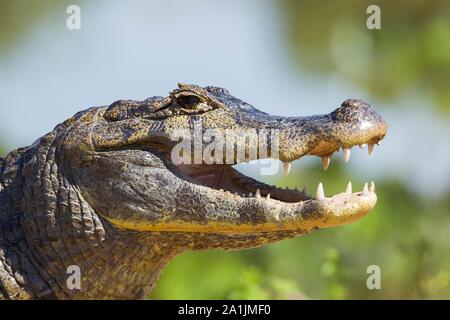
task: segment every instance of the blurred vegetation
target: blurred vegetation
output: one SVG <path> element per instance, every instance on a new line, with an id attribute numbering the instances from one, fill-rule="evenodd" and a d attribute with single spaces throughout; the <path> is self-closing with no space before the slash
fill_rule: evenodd
<path id="1" fill-rule="evenodd" d="M 55 10 L 64 8 L 62 1 L 48 0 L 31 1 L 27 0 L 0 0 L 0 56 L 14 48 L 18 38 L 23 37 L 28 32 L 33 29 L 34 25 L 45 18 L 45 16 L 51 15 Z"/>
<path id="2" fill-rule="evenodd" d="M 336 73 L 343 78 L 363 87 L 378 98 L 383 98 L 388 102 L 405 94 L 405 91 L 414 91 L 423 96 L 429 96 L 434 103 L 425 107 L 437 106 L 441 111 L 450 112 L 450 92 L 449 88 L 450 78 L 450 0 L 416 0 L 412 1 L 406 0 L 395 1 L 351 0 L 344 1 L 334 0 L 323 2 L 311 0 L 281 0 L 280 6 L 285 18 L 287 36 L 290 52 L 303 71 Z M 377 4 L 381 9 L 381 30 L 368 30 L 366 26 L 367 6 Z"/>

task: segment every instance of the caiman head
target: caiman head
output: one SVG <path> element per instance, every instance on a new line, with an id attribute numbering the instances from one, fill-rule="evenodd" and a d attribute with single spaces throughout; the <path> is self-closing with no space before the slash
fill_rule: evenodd
<path id="1" fill-rule="evenodd" d="M 320 183 L 315 195 L 271 186 L 248 177 L 233 168 L 234 164 L 251 160 L 276 157 L 283 162 L 285 169 L 289 172 L 291 162 L 309 154 L 320 157 L 327 168 L 332 154 L 342 148 L 347 161 L 353 146 L 367 144 L 370 152 L 386 134 L 387 125 L 366 101 L 350 99 L 329 114 L 301 117 L 283 117 L 269 115 L 238 99 L 222 88 L 180 84 L 167 98 L 153 97 L 140 102 L 127 100 L 118 101 L 106 108 L 92 109 L 73 118 L 63 148 L 75 182 L 83 196 L 97 213 L 118 227 L 130 230 L 189 233 L 193 238 L 198 233 L 203 239 L 220 235 L 222 239 L 241 237 L 256 238 L 249 246 L 262 244 L 280 238 L 302 234 L 320 228 L 336 226 L 354 221 L 363 216 L 373 208 L 377 200 L 373 183 L 364 186 L 362 191 L 352 192 L 351 185 L 342 193 L 327 197 Z M 256 132 L 259 138 L 253 141 L 248 134 L 242 150 L 242 137 L 249 132 Z M 223 242 L 211 246 L 240 248 Z M 268 151 L 252 147 L 263 146 L 266 141 Z"/>
<path id="2" fill-rule="evenodd" d="M 370 151 L 386 134 L 386 123 L 365 101 L 349 99 L 329 114 L 306 117 L 289 117 L 271 116 L 234 97 L 223 88 L 181 85 L 167 97 L 154 97 L 141 101 L 118 101 L 107 107 L 96 107 L 81 112 L 59 125 L 50 133 L 39 139 L 31 147 L 19 149 L 0 159 L 0 300 L 5 295 L 10 298 L 115 299 L 144 297 L 154 286 L 164 265 L 172 258 L 186 250 L 207 248 L 240 249 L 252 247 L 303 234 L 319 228 L 330 227 L 351 222 L 365 215 L 377 202 L 373 184 L 353 193 L 350 184 L 343 193 L 326 196 L 320 183 L 315 195 L 311 196 L 304 192 L 283 189 L 257 181 L 237 171 L 233 165 L 255 159 L 275 158 L 282 161 L 288 173 L 292 161 L 307 155 L 320 156 L 326 169 L 332 154 L 342 148 L 347 160 L 352 146 L 367 144 Z M 81 286 L 74 289 L 68 285 L 68 274 L 75 266 L 81 274 Z"/>

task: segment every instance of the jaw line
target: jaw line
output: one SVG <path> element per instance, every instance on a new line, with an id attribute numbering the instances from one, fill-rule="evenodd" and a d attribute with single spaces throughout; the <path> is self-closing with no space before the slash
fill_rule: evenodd
<path id="1" fill-rule="evenodd" d="M 216 207 L 214 212 L 208 212 L 200 214 L 198 221 L 192 217 L 178 216 L 176 212 L 168 212 L 164 221 L 143 221 L 135 222 L 107 218 L 113 223 L 119 227 L 141 231 L 156 232 L 175 232 L 217 234 L 234 234 L 239 235 L 275 232 L 293 232 L 302 234 L 322 228 L 332 227 L 350 223 L 362 218 L 375 206 L 377 199 L 375 192 L 369 191 L 363 196 L 362 192 L 352 193 L 342 193 L 319 200 L 313 199 L 292 203 L 288 203 L 273 199 L 259 198 L 244 198 L 228 192 L 224 192 L 195 184 L 188 183 L 184 186 L 189 189 L 194 198 L 202 197 L 206 204 L 223 204 Z M 245 208 L 247 213 L 245 219 L 235 212 L 230 213 L 230 205 L 234 208 Z"/>
<path id="2" fill-rule="evenodd" d="M 151 230 L 158 230 L 192 232 L 221 233 L 227 233 L 231 232 L 246 233 L 297 230 L 310 230 L 346 224 L 357 220 L 366 214 L 375 206 L 377 199 L 374 189 L 358 192 L 344 192 L 328 197 L 317 199 L 295 190 L 289 190 L 267 185 L 243 174 L 235 169 L 230 165 L 223 165 L 232 173 L 252 182 L 254 188 L 263 185 L 280 192 L 297 194 L 303 198 L 297 201 L 283 201 L 272 196 L 266 197 L 264 193 L 248 195 L 242 195 L 186 180 L 181 181 L 190 189 L 207 203 L 214 204 L 226 201 L 233 203 L 233 207 L 246 206 L 264 212 L 266 221 L 262 222 L 244 222 L 238 221 L 231 223 L 220 221 L 203 224 L 201 227 L 192 225 L 192 221 L 184 221 L 180 220 L 165 224 L 149 226 Z M 210 170 L 214 170 L 211 166 Z"/>
<path id="3" fill-rule="evenodd" d="M 187 232 L 229 234 L 250 234 L 272 232 L 293 232 L 301 234 L 320 228 L 332 227 L 352 222 L 364 216 L 375 206 L 377 198 L 373 189 L 365 192 L 347 193 L 342 193 L 329 197 L 320 197 L 316 199 L 295 190 L 287 190 L 267 185 L 241 173 L 230 165 L 219 165 L 234 175 L 238 175 L 244 178 L 255 189 L 259 186 L 265 186 L 270 189 L 284 194 L 289 193 L 296 195 L 298 199 L 289 199 L 289 201 L 282 197 L 277 197 L 274 191 L 269 198 L 264 194 L 241 195 L 225 190 L 220 190 L 220 186 L 204 185 L 172 163 L 168 153 L 162 152 L 161 157 L 166 167 L 186 192 L 192 195 L 192 199 L 202 199 L 201 205 L 205 207 L 192 206 L 188 203 L 179 203 L 182 211 L 163 212 L 164 219 L 148 221 L 143 220 L 127 221 L 112 219 L 108 219 L 117 226 L 140 231 L 169 232 Z M 198 166 L 204 172 L 213 171 L 218 165 L 210 165 L 204 164 Z M 202 212 L 198 215 L 190 216 L 184 210 L 183 205 L 188 211 L 192 208 Z M 242 212 L 239 208 L 245 208 L 244 219 L 242 217 Z"/>

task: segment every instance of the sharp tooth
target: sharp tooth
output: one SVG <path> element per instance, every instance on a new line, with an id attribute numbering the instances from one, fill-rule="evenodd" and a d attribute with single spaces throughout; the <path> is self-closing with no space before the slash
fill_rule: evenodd
<path id="1" fill-rule="evenodd" d="M 324 200 L 325 198 L 324 191 L 322 183 L 319 183 L 318 188 L 317 186 L 316 196 L 316 200 Z"/>
<path id="2" fill-rule="evenodd" d="M 362 149 L 367 145 L 365 144 L 361 144 L 358 146 Z"/>
<path id="3" fill-rule="evenodd" d="M 270 200 L 270 193 L 268 193 L 266 197 L 267 200 Z"/>
<path id="4" fill-rule="evenodd" d="M 344 148 L 343 146 L 342 150 L 343 148 L 343 157 L 345 162 L 348 162 L 350 158 L 350 154 L 351 152 L 350 148 Z"/>
<path id="5" fill-rule="evenodd" d="M 249 195 L 250 198 L 253 197 L 253 193 L 250 192 Z"/>
<path id="6" fill-rule="evenodd" d="M 286 176 L 289 175 L 291 168 L 291 162 L 284 162 L 284 171 Z"/>
<path id="7" fill-rule="evenodd" d="M 374 147 L 374 144 L 368 144 L 368 152 L 369 156 L 373 151 Z"/>
<path id="8" fill-rule="evenodd" d="M 369 189 L 368 190 L 372 192 L 375 192 L 375 185 L 373 181 L 371 181 L 369 187 Z"/>
<path id="9" fill-rule="evenodd" d="M 329 156 L 325 156 L 323 157 L 322 158 L 322 165 L 324 170 L 327 170 L 329 166 L 331 159 L 331 157 Z"/>
<path id="10" fill-rule="evenodd" d="M 350 181 L 349 181 L 346 187 L 345 193 L 350 194 L 352 193 L 352 185 Z"/>
<path id="11" fill-rule="evenodd" d="M 367 182 L 366 182 L 363 187 L 363 189 L 361 193 L 362 196 L 368 196 L 368 186 Z"/>
<path id="12" fill-rule="evenodd" d="M 257 188 L 255 195 L 256 198 L 261 198 L 260 190 L 258 189 Z"/>

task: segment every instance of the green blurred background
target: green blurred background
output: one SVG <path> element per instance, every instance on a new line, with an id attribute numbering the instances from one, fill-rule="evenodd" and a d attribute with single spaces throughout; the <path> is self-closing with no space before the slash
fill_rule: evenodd
<path id="1" fill-rule="evenodd" d="M 365 151 L 355 150 L 349 163 L 344 164 L 337 154 L 325 174 L 318 159 L 302 159 L 294 164 L 293 172 L 286 178 L 281 175 L 257 178 L 286 186 L 314 189 L 321 180 L 328 194 L 341 192 L 349 179 L 358 190 L 365 180 L 375 180 L 379 199 L 376 208 L 366 217 L 355 223 L 255 249 L 233 252 L 218 251 L 190 252 L 177 257 L 165 270 L 156 289 L 149 299 L 322 299 L 394 299 L 450 299 L 450 178 L 449 164 L 450 112 L 450 2 L 445 0 L 381 1 L 229 1 L 225 4 L 218 1 L 100 1 L 0 0 L 0 155 L 19 146 L 28 145 L 55 125 L 82 108 L 110 103 L 121 98 L 141 99 L 153 95 L 164 95 L 180 82 L 225 86 L 237 96 L 268 112 L 287 115 L 329 112 L 349 96 L 368 99 L 387 120 L 390 128 L 387 137 L 370 158 Z M 69 4 L 78 4 L 82 11 L 82 30 L 70 31 L 65 28 L 66 9 Z M 372 3 L 381 7 L 381 30 L 368 30 L 366 9 Z M 381 290 L 367 290 L 368 265 L 379 265 L 382 273 Z M 255 169 L 247 165 L 241 169 L 256 176 Z"/>

